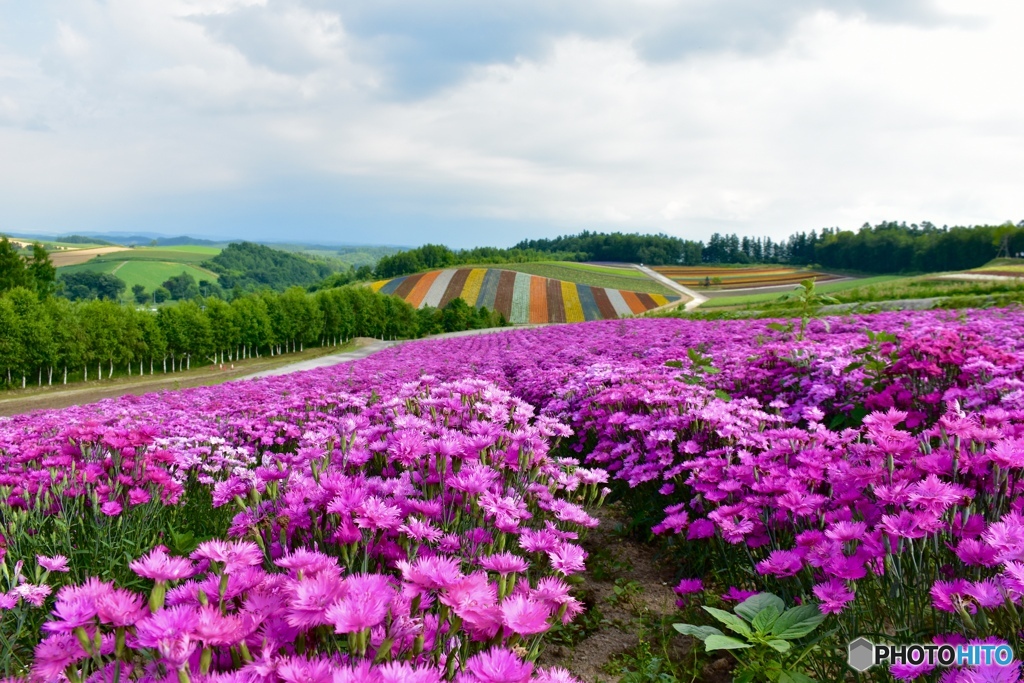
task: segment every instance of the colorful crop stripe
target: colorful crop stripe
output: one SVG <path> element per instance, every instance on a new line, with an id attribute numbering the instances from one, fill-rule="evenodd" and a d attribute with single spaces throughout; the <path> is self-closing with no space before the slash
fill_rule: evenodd
<path id="1" fill-rule="evenodd" d="M 618 318 L 639 314 L 678 301 L 680 297 L 596 287 L 500 269 L 462 268 L 439 270 L 375 282 L 369 286 L 375 291 L 400 297 L 415 307 L 443 307 L 457 297 L 471 305 L 499 311 L 513 324 L 535 324 L 555 322 L 577 322 Z"/>

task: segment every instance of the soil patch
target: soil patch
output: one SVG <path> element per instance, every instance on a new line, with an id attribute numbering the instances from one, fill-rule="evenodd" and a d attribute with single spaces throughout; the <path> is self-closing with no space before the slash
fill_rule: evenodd
<path id="1" fill-rule="evenodd" d="M 587 612 L 577 618 L 572 627 L 584 632 L 565 631 L 549 641 L 538 663 L 544 666 L 562 666 L 587 683 L 618 683 L 622 678 L 624 665 L 635 671 L 638 658 L 642 658 L 642 653 L 678 664 L 688 662 L 693 666 L 695 641 L 674 631 L 671 624 L 682 619 L 676 606 L 676 596 L 672 590 L 676 570 L 659 558 L 655 546 L 632 541 L 617 532 L 625 516 L 619 506 L 611 505 L 598 512 L 601 525 L 592 531 L 582 543 L 589 555 L 582 583 L 577 586 L 577 596 L 587 604 Z M 702 668 L 694 680 L 703 683 L 726 683 L 731 680 L 729 660 L 717 659 Z"/>
<path id="2" fill-rule="evenodd" d="M 80 264 L 86 262 L 99 255 L 130 250 L 125 247 L 99 247 L 95 248 L 63 251 L 57 251 L 50 253 L 50 259 L 55 267 L 60 267 Z"/>

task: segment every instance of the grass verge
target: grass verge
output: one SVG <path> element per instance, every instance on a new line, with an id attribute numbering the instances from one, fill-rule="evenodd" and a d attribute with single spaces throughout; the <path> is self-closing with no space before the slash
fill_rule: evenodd
<path id="1" fill-rule="evenodd" d="M 302 361 L 353 350 L 364 344 L 357 340 L 335 347 L 321 347 L 308 349 L 302 352 L 271 357 L 251 358 L 225 365 L 223 370 L 217 365 L 207 365 L 180 372 L 139 376 L 116 375 L 113 379 L 63 385 L 29 387 L 23 390 L 17 389 L 0 394 L 0 416 L 9 416 L 44 409 L 56 409 L 95 402 L 103 399 L 126 395 L 138 395 L 164 390 L 174 390 L 202 386 L 210 386 Z"/>

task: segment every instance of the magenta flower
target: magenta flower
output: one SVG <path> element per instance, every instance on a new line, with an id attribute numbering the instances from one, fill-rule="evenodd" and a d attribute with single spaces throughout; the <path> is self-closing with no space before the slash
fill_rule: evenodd
<path id="1" fill-rule="evenodd" d="M 308 659 L 300 657 L 291 657 L 283 660 L 276 666 L 276 672 L 279 678 L 286 683 L 332 683 L 334 680 L 332 663 L 325 659 Z"/>
<path id="2" fill-rule="evenodd" d="M 215 539 L 201 543 L 198 547 L 190 556 L 193 560 L 204 559 L 223 564 L 225 574 L 237 573 L 247 567 L 260 565 L 263 561 L 263 553 L 255 543 L 246 541 L 221 541 Z"/>
<path id="3" fill-rule="evenodd" d="M 696 593 L 700 593 L 704 591 L 703 580 L 694 578 L 692 579 L 682 579 L 679 583 L 673 590 L 676 593 L 680 595 L 686 595 Z"/>
<path id="4" fill-rule="evenodd" d="M 431 666 L 415 667 L 406 662 L 391 661 L 376 667 L 376 675 L 380 683 L 442 683 L 441 673 L 438 668 Z M 339 681 L 336 675 L 333 683 L 348 683 L 345 681 Z M 371 681 L 368 675 L 363 681 Z"/>
<path id="5" fill-rule="evenodd" d="M 570 587 L 559 577 L 552 576 L 541 578 L 537 583 L 536 589 L 532 592 L 532 596 L 536 599 L 545 601 L 555 609 L 560 605 L 567 603 L 571 600 L 570 591 Z"/>
<path id="6" fill-rule="evenodd" d="M 81 595 L 72 595 L 64 599 L 63 597 L 57 600 L 52 613 L 58 620 L 48 622 L 43 625 L 43 629 L 50 632 L 70 632 L 79 627 L 94 623 L 98 611 L 95 600 Z"/>
<path id="7" fill-rule="evenodd" d="M 306 629 L 330 623 L 327 613 L 328 609 L 340 598 L 346 594 L 346 588 L 336 571 L 324 571 L 298 581 L 288 586 L 289 600 L 287 606 L 287 623 L 297 629 Z"/>
<path id="8" fill-rule="evenodd" d="M 557 543 L 553 550 L 548 551 L 548 555 L 552 567 L 564 575 L 568 575 L 581 572 L 585 569 L 585 560 L 587 556 L 587 552 L 581 547 L 575 544 L 562 541 Z"/>
<path id="9" fill-rule="evenodd" d="M 820 601 L 819 608 L 822 613 L 829 614 L 837 614 L 843 611 L 846 605 L 855 598 L 855 594 L 848 588 L 844 582 L 832 578 L 830 581 L 813 586 L 813 593 Z"/>
<path id="10" fill-rule="evenodd" d="M 97 615 L 101 623 L 110 624 L 116 627 L 132 625 L 140 619 L 148 615 L 146 607 L 146 600 L 141 596 L 126 590 L 118 589 L 113 589 L 96 600 Z"/>
<path id="11" fill-rule="evenodd" d="M 122 511 L 122 507 L 120 503 L 113 500 L 105 501 L 101 506 L 101 512 L 107 516 L 118 516 Z"/>
<path id="12" fill-rule="evenodd" d="M 128 501 L 131 506 L 136 506 L 142 504 L 148 503 L 152 498 L 151 494 L 145 489 L 134 487 L 129 492 Z"/>
<path id="13" fill-rule="evenodd" d="M 439 596 L 440 602 L 452 608 L 453 612 L 462 619 L 467 627 L 477 634 L 489 638 L 494 636 L 502 622 L 502 614 L 497 602 L 497 589 L 484 572 L 477 572 L 446 588 Z"/>
<path id="14" fill-rule="evenodd" d="M 37 585 L 29 583 L 23 583 L 12 589 L 9 593 L 22 599 L 36 607 L 41 607 L 52 591 L 51 587 L 45 584 Z"/>
<path id="15" fill-rule="evenodd" d="M 745 590 L 735 587 L 730 587 L 728 591 L 721 596 L 722 599 L 729 602 L 736 602 L 741 603 L 751 596 L 758 594 L 758 591 L 751 591 Z"/>
<path id="16" fill-rule="evenodd" d="M 88 653 L 83 650 L 76 637 L 68 633 L 55 633 L 42 640 L 35 648 L 34 653 L 35 657 L 32 667 L 33 675 L 45 681 L 55 681 L 62 680 L 65 669 L 69 666 L 87 657 Z"/>
<path id="17" fill-rule="evenodd" d="M 147 555 L 130 563 L 130 568 L 139 576 L 157 581 L 167 581 L 178 580 L 191 577 L 195 572 L 193 564 L 186 558 L 168 556 L 164 549 L 157 547 Z"/>
<path id="18" fill-rule="evenodd" d="M 478 563 L 483 568 L 497 573 L 503 576 L 512 573 L 521 573 L 526 572 L 529 566 L 528 562 L 522 558 L 509 552 L 504 552 L 486 556 L 479 558 Z"/>
<path id="19" fill-rule="evenodd" d="M 236 615 L 222 615 L 217 609 L 210 606 L 198 608 L 198 620 L 194 628 L 194 637 L 208 647 L 212 646 L 235 645 L 251 632 L 256 624 L 251 624 L 252 628 L 247 628 L 242 618 Z"/>
<path id="20" fill-rule="evenodd" d="M 936 581 L 931 590 L 932 601 L 935 608 L 941 611 L 955 613 L 958 607 L 965 607 L 973 613 L 977 609 L 972 602 L 964 600 L 963 596 L 967 595 L 971 585 L 966 581 L 961 579 L 950 581 Z"/>
<path id="21" fill-rule="evenodd" d="M 348 633 L 359 632 L 379 625 L 386 617 L 396 592 L 387 577 L 374 574 L 349 576 L 344 582 L 344 596 L 326 611 L 326 619 L 335 626 L 335 633 Z"/>
<path id="22" fill-rule="evenodd" d="M 547 631 L 550 627 L 548 620 L 552 614 L 544 602 L 535 600 L 523 595 L 512 595 L 505 599 L 501 605 L 502 620 L 505 626 L 514 633 L 524 636 L 528 636 Z"/>
<path id="23" fill-rule="evenodd" d="M 199 618 L 195 608 L 184 606 L 176 606 L 160 610 L 136 623 L 136 638 L 140 646 L 154 648 L 169 665 L 176 669 L 183 667 L 197 647 L 197 642 L 194 638 L 194 632 L 199 624 Z"/>
<path id="24" fill-rule="evenodd" d="M 567 670 L 558 666 L 540 670 L 534 674 L 533 683 L 582 683 Z"/>
<path id="25" fill-rule="evenodd" d="M 786 577 L 795 575 L 803 568 L 803 561 L 799 554 L 792 551 L 784 550 L 776 550 L 771 553 L 767 559 L 757 563 L 756 568 L 759 574 L 773 575 L 781 577 Z"/>
<path id="26" fill-rule="evenodd" d="M 68 562 L 68 558 L 62 555 L 56 555 L 52 557 L 38 555 L 36 556 L 38 564 L 48 571 L 53 572 L 69 572 Z"/>
<path id="27" fill-rule="evenodd" d="M 306 575 L 316 574 L 322 571 L 339 569 L 337 560 L 323 553 L 303 548 L 298 548 L 284 557 L 275 560 L 274 564 L 280 567 L 290 569 L 294 573 L 301 572 Z"/>
<path id="28" fill-rule="evenodd" d="M 375 531 L 392 529 L 397 527 L 401 521 L 401 512 L 399 508 L 389 505 L 379 498 L 371 497 L 364 501 L 359 507 L 355 518 L 357 526 Z"/>
<path id="29" fill-rule="evenodd" d="M 515 654 L 507 649 L 495 648 L 472 656 L 466 663 L 464 674 L 458 679 L 459 683 L 529 683 L 533 670 L 533 664 L 529 662 L 524 662 Z"/>
<path id="30" fill-rule="evenodd" d="M 455 558 L 440 556 L 419 557 L 412 564 L 400 560 L 397 565 L 401 572 L 403 579 L 423 590 L 438 590 L 455 584 L 463 578 L 461 570 L 461 563 Z"/>

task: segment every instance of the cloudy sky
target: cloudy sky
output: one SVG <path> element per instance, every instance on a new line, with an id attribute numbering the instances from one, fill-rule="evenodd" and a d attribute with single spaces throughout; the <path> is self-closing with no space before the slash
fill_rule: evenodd
<path id="1" fill-rule="evenodd" d="M 892 220 L 966 224 L 1024 220 L 1024 2 L 1013 0 L 252 0 L 0 0 L 0 232 L 143 231 L 201 236 L 391 244 L 509 245 L 521 239 L 590 230 L 660 231 L 700 240 L 717 231 L 783 237 L 793 231 Z"/>

